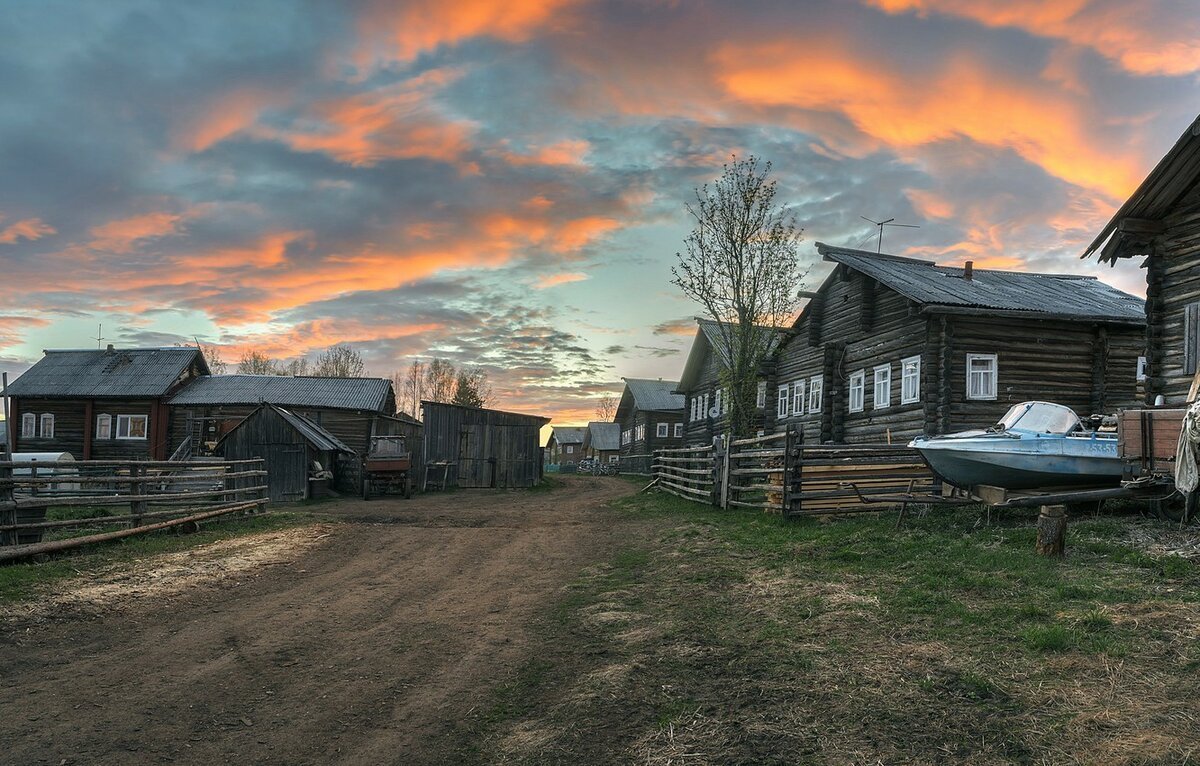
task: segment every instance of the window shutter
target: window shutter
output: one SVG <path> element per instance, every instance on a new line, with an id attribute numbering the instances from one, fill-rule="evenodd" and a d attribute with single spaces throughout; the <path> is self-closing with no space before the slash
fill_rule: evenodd
<path id="1" fill-rule="evenodd" d="M 1184 337 L 1184 373 L 1193 375 L 1197 370 L 1198 361 L 1200 357 L 1198 350 L 1200 343 L 1200 303 L 1193 303 L 1185 306 Z"/>

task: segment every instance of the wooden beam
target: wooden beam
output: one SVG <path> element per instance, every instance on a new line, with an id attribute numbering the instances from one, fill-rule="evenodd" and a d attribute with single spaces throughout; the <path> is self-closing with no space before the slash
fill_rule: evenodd
<path id="1" fill-rule="evenodd" d="M 1118 232 L 1127 233 L 1148 234 L 1156 236 L 1162 233 L 1166 228 L 1166 224 L 1163 220 L 1143 219 L 1139 218 L 1125 217 L 1118 222 L 1117 228 Z"/>

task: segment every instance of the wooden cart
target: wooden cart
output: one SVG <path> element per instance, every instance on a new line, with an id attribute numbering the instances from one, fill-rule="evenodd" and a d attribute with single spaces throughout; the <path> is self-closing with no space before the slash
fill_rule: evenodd
<path id="1" fill-rule="evenodd" d="M 364 500 L 368 500 L 373 496 L 388 494 L 401 494 L 406 498 L 410 498 L 412 493 L 412 454 L 408 448 L 404 436 L 378 436 L 371 438 L 370 446 L 363 467 L 362 496 Z"/>

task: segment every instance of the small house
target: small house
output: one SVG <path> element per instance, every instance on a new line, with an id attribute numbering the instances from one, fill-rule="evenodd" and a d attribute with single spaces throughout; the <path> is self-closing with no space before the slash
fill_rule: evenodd
<path id="1" fill-rule="evenodd" d="M 683 418 L 684 398 L 676 392 L 678 382 L 659 379 L 646 379 L 624 378 L 625 384 L 614 420 L 620 426 L 620 462 L 627 471 L 648 472 L 654 450 L 683 446 Z"/>
<path id="2" fill-rule="evenodd" d="M 1138 358 L 1142 353 L 1145 323 L 1142 300 L 1088 276 L 1034 273 L 940 265 L 933 262 L 816 243 L 819 254 L 835 267 L 794 323 L 790 336 L 777 350 L 767 405 L 772 430 L 797 427 L 806 443 L 842 442 L 901 443 L 921 434 L 941 434 L 995 424 L 1012 405 L 1029 400 L 1051 401 L 1070 407 L 1081 415 L 1112 413 L 1136 400 Z"/>
<path id="3" fill-rule="evenodd" d="M 320 487 L 333 485 L 339 457 L 353 454 L 352 450 L 335 436 L 315 422 L 281 407 L 268 403 L 259 406 L 221 437 L 216 446 L 217 453 L 229 460 L 263 458 L 267 469 L 266 481 L 270 500 L 274 502 L 298 501 L 310 498 Z"/>
<path id="4" fill-rule="evenodd" d="M 1145 308 L 1146 336 L 1145 394 L 1143 403 L 1152 404 L 1160 394 L 1168 405 L 1183 405 L 1200 365 L 1200 248 L 1195 247 L 1200 235 L 1200 118 L 1196 119 L 1107 223 L 1087 249 L 1083 257 L 1098 253 L 1100 261 L 1114 265 L 1126 258 L 1144 257 L 1147 284 Z"/>
<path id="5" fill-rule="evenodd" d="M 168 433 L 169 411 L 166 401 L 191 382 L 210 374 L 200 349 L 188 347 L 118 349 L 110 344 L 106 349 L 84 350 L 46 350 L 42 358 L 8 386 L 14 452 L 68 452 L 78 459 L 167 460 L 172 454 Z"/>
<path id="6" fill-rule="evenodd" d="M 546 446 L 547 458 L 552 465 L 576 464 L 583 458 L 584 442 L 587 429 L 574 427 L 554 427 Z"/>
<path id="7" fill-rule="evenodd" d="M 427 469 L 445 468 L 447 485 L 465 488 L 529 488 L 541 482 L 543 466 L 540 430 L 550 422 L 549 418 L 453 404 L 422 401 L 423 455 Z"/>
<path id="8" fill-rule="evenodd" d="M 585 457 L 604 463 L 618 463 L 620 455 L 620 442 L 621 428 L 620 424 L 594 421 L 589 423 L 584 435 L 583 450 Z"/>

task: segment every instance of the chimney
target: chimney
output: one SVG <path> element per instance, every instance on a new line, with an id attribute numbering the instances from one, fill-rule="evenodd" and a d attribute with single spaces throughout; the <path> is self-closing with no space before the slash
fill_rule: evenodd
<path id="1" fill-rule="evenodd" d="M 967 260 L 965 264 L 963 272 L 963 279 L 970 282 L 973 278 L 973 261 Z"/>
<path id="2" fill-rule="evenodd" d="M 105 353 L 110 355 L 114 353 L 114 348 L 113 344 L 109 343 L 111 344 L 107 344 L 106 352 Z"/>

